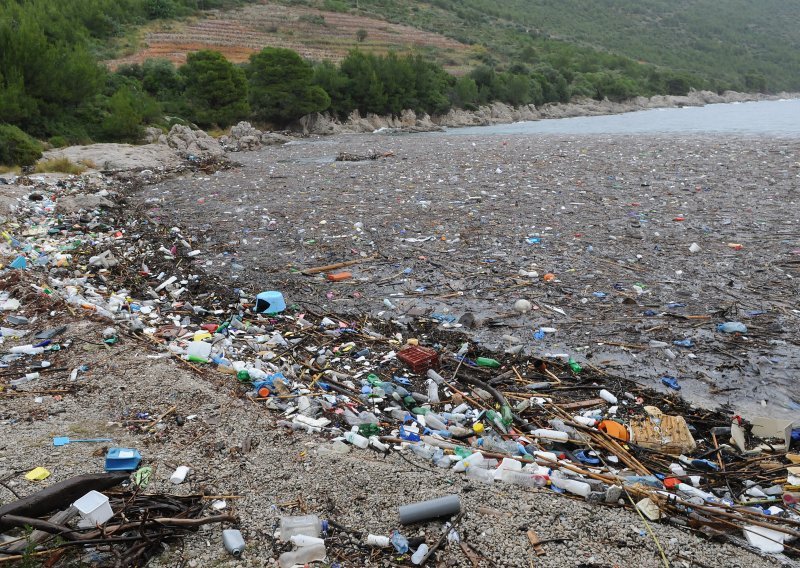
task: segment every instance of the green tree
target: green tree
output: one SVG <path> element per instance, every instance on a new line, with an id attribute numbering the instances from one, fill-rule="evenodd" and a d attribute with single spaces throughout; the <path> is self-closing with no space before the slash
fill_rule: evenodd
<path id="1" fill-rule="evenodd" d="M 478 102 L 479 93 L 475 80 L 467 76 L 462 76 L 456 80 L 450 92 L 450 99 L 453 104 L 458 107 L 468 109 L 475 109 Z"/>
<path id="2" fill-rule="evenodd" d="M 6 124 L 0 124 L 0 165 L 13 166 L 28 166 L 33 164 L 42 156 L 42 148 L 38 141 L 37 141 L 15 126 Z"/>
<path id="3" fill-rule="evenodd" d="M 331 102 L 327 93 L 320 86 L 313 84 L 313 71 L 311 65 L 303 60 L 297 53 L 289 49 L 268 47 L 258 53 L 251 55 L 247 69 L 249 84 L 249 99 L 255 117 L 261 121 L 284 125 L 305 115 L 326 110 Z"/>
<path id="4" fill-rule="evenodd" d="M 351 97 L 357 109 L 363 114 L 371 113 L 382 114 L 387 112 L 388 99 L 382 82 L 377 72 L 378 65 L 377 58 L 372 55 L 368 55 L 358 50 L 352 50 L 341 63 L 340 67 L 341 71 L 348 79 L 348 89 Z"/>
<path id="5" fill-rule="evenodd" d="M 249 115 L 249 107 L 247 99 L 247 81 L 243 70 L 226 60 L 220 52 L 204 50 L 188 54 L 186 63 L 179 70 L 185 82 L 185 101 L 188 107 L 190 119 L 201 127 L 216 126 L 225 127 L 236 123 Z"/>
<path id="6" fill-rule="evenodd" d="M 333 63 L 326 60 L 314 66 L 312 83 L 321 87 L 329 96 L 331 102 L 328 110 L 340 118 L 343 119 L 353 111 L 356 107 L 350 94 L 348 77 L 342 73 L 340 69 Z"/>
<path id="7" fill-rule="evenodd" d="M 147 95 L 136 91 L 128 86 L 122 86 L 109 99 L 107 105 L 108 113 L 102 121 L 101 130 L 102 137 L 106 140 L 133 143 L 140 142 L 143 132 L 143 124 L 149 122 L 158 117 L 159 111 L 157 103 Z"/>

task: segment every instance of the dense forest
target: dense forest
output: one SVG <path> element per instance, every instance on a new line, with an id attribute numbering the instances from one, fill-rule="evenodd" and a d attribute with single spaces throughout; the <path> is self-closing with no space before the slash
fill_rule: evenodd
<path id="1" fill-rule="evenodd" d="M 183 17 L 211 8 L 230 8 L 246 0 L 0 0 L 0 164 L 29 163 L 39 155 L 39 139 L 52 146 L 95 141 L 139 141 L 145 125 L 168 127 L 177 122 L 222 129 L 243 119 L 280 127 L 310 112 L 325 111 L 344 117 L 357 108 L 361 113 L 398 114 L 405 109 L 437 114 L 454 107 L 469 108 L 495 100 L 515 105 L 567 101 L 577 96 L 623 100 L 637 95 L 684 94 L 693 88 L 756 90 L 792 87 L 798 74 L 781 82 L 773 79 L 767 48 L 792 44 L 796 32 L 775 31 L 775 46 L 757 30 L 737 43 L 749 49 L 739 68 L 722 66 L 711 74 L 700 58 L 670 62 L 677 54 L 657 51 L 657 44 L 636 46 L 644 37 L 625 28 L 614 9 L 628 8 L 641 21 L 661 17 L 658 29 L 683 31 L 682 39 L 695 36 L 708 21 L 676 9 L 682 4 L 701 5 L 705 0 L 672 2 L 649 0 L 641 2 L 602 0 L 588 4 L 570 0 L 511 0 L 500 3 L 483 0 L 434 0 L 430 3 L 381 0 L 292 0 L 334 11 L 380 12 L 388 18 L 449 33 L 466 43 L 482 46 L 475 66 L 463 76 L 450 76 L 435 58 L 415 53 L 376 55 L 355 49 L 340 63 L 305 61 L 292 50 L 268 47 L 237 66 L 215 51 L 196 51 L 179 68 L 165 60 L 149 60 L 110 71 L 100 62 L 108 57 L 114 38 L 151 20 Z M 712 59 L 732 50 L 698 44 L 693 47 Z M 735 17 L 740 23 L 756 9 L 744 2 L 730 1 L 743 11 Z M 568 27 L 576 44 L 554 36 Z M 799 53 L 786 54 L 785 66 L 795 65 Z M 589 44 L 610 46 L 618 54 Z M 718 42 L 719 31 L 706 41 Z M 625 52 L 641 54 L 635 60 Z"/>

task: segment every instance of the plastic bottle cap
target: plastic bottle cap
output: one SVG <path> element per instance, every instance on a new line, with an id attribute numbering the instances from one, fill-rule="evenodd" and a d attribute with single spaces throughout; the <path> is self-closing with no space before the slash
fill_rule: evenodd
<path id="1" fill-rule="evenodd" d="M 473 430 L 476 434 L 480 434 L 484 432 L 484 426 L 482 423 L 478 422 L 473 425 Z"/>
<path id="2" fill-rule="evenodd" d="M 264 398 L 268 397 L 270 393 L 269 389 L 265 387 L 261 387 L 258 391 L 258 395 L 259 397 Z"/>

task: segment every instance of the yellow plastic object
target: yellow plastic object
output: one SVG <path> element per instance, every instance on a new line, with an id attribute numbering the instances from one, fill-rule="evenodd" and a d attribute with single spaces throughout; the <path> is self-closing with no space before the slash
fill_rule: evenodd
<path id="1" fill-rule="evenodd" d="M 48 478 L 52 473 L 43 467 L 37 467 L 25 474 L 25 478 L 30 481 L 41 481 Z"/>
<path id="2" fill-rule="evenodd" d="M 204 331 L 199 331 L 195 332 L 193 337 L 193 341 L 201 341 L 208 338 L 211 338 L 212 336 L 208 331 L 202 330 Z"/>
<path id="3" fill-rule="evenodd" d="M 482 423 L 478 422 L 473 425 L 473 430 L 476 434 L 480 434 L 484 432 L 484 426 Z"/>

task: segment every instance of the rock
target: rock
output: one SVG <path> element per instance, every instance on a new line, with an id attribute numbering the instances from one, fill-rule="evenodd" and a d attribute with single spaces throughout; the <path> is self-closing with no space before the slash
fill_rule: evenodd
<path id="1" fill-rule="evenodd" d="M 515 302 L 513 307 L 515 311 L 519 313 L 524 314 L 530 311 L 533 305 L 528 301 L 524 299 L 520 299 Z"/>
<path id="2" fill-rule="evenodd" d="M 143 140 L 147 143 L 156 143 L 162 135 L 163 133 L 161 129 L 154 127 L 146 127 L 144 130 Z"/>
<path id="3" fill-rule="evenodd" d="M 116 207 L 114 203 L 106 198 L 98 195 L 91 195 L 84 194 L 80 195 L 72 195 L 59 198 L 56 204 L 56 212 L 64 214 L 69 214 L 77 212 L 81 210 L 90 211 L 102 208 L 111 208 Z"/>
<path id="4" fill-rule="evenodd" d="M 199 130 L 193 130 L 186 126 L 175 124 L 165 138 L 167 145 L 175 150 L 182 156 L 186 158 L 193 157 L 202 160 L 213 158 L 221 157 L 225 152 L 219 142 L 203 131 Z"/>
<path id="5" fill-rule="evenodd" d="M 43 156 L 44 160 L 66 158 L 74 163 L 90 164 L 93 169 L 108 171 L 134 170 L 141 169 L 164 170 L 172 169 L 181 165 L 181 159 L 173 149 L 163 144 L 156 143 L 137 146 L 128 144 L 100 143 L 86 146 L 74 146 L 46 151 Z"/>

